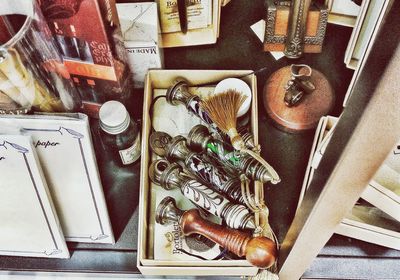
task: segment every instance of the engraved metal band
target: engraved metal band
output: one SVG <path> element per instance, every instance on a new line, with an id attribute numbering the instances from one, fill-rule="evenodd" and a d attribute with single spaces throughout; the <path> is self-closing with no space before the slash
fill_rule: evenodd
<path id="1" fill-rule="evenodd" d="M 310 4 L 312 0 L 293 0 L 290 11 L 288 27 L 288 32 L 286 40 L 285 48 L 284 52 L 286 57 L 291 58 L 298 58 L 302 55 L 304 48 L 304 40 L 306 24 L 307 17 Z"/>

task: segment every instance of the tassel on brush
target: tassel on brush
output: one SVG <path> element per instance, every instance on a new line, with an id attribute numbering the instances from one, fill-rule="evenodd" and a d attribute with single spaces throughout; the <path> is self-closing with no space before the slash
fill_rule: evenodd
<path id="1" fill-rule="evenodd" d="M 244 141 L 239 134 L 236 128 L 236 121 L 238 112 L 241 105 L 243 104 L 247 97 L 243 95 L 239 92 L 233 89 L 230 89 L 224 92 L 214 95 L 203 101 L 201 103 L 202 108 L 207 112 L 209 116 L 218 127 L 221 130 L 229 136 L 233 147 L 238 150 L 243 150 L 245 147 Z"/>

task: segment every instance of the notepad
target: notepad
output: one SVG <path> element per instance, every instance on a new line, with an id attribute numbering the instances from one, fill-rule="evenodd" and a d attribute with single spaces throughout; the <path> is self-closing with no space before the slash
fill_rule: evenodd
<path id="1" fill-rule="evenodd" d="M 34 148 L 31 143 L 31 137 L 27 136 L 20 136 L 0 135 L 0 219 L 1 223 L 0 230 L 0 255 L 22 256 L 31 257 L 64 258 L 69 258 L 69 254 L 57 216 L 40 165 L 37 160 L 37 156 Z"/>
<path id="2" fill-rule="evenodd" d="M 7 116 L 0 116 L 0 133 L 5 130 L 16 130 L 23 134 L 31 136 L 48 184 L 65 236 L 66 241 L 97 243 L 114 243 L 114 239 L 99 174 L 96 160 L 91 139 L 88 117 L 82 114 L 63 114 L 61 115 Z"/>

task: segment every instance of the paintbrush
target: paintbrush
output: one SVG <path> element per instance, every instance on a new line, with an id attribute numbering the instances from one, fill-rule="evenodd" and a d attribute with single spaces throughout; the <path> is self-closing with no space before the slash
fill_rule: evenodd
<path id="1" fill-rule="evenodd" d="M 188 26 L 187 19 L 187 7 L 186 0 L 177 0 L 178 10 L 180 24 L 181 32 L 184 34 L 188 33 L 187 32 L 187 24 Z"/>

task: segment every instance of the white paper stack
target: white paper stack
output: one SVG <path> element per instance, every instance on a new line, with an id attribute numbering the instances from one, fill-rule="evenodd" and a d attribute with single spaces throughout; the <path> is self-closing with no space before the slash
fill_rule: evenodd
<path id="1" fill-rule="evenodd" d="M 62 258 L 69 258 L 69 254 L 57 216 L 56 212 L 53 205 L 41 167 L 38 163 L 37 156 L 30 137 L 28 136 L 22 136 L 0 135 L 0 219 L 1 223 L 0 230 L 0 255 L 35 257 Z"/>
<path id="2" fill-rule="evenodd" d="M 72 114 L 59 116 L 47 115 L 21 116 L 0 116 L 0 133 L 6 131 L 18 131 L 23 134 L 31 136 L 35 148 L 54 202 L 66 240 L 77 242 L 104 243 L 114 243 L 114 239 L 99 175 L 91 139 L 88 117 L 81 114 Z"/>

